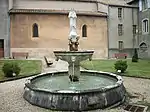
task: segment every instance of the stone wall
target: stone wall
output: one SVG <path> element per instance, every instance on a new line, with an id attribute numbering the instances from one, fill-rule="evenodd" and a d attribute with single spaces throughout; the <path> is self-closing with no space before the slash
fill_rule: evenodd
<path id="1" fill-rule="evenodd" d="M 7 57 L 9 56 L 9 51 L 10 53 L 9 49 L 10 51 L 9 47 L 10 49 L 9 42 L 9 17 L 7 11 L 8 13 L 8 0 L 0 0 L 0 39 L 4 41 L 4 56 Z"/>
<path id="2" fill-rule="evenodd" d="M 54 57 L 53 52 L 55 50 L 68 50 L 68 44 L 69 26 L 69 22 L 68 15 L 48 14 L 11 14 L 11 43 L 11 52 L 16 51 L 25 51 L 29 52 L 29 57 L 41 57 L 45 55 L 52 57 Z M 95 50 L 94 57 L 97 58 L 106 58 L 108 53 L 107 42 L 107 22 L 106 17 L 82 16 L 81 14 L 77 19 L 77 32 L 80 36 L 79 44 L 79 49 L 82 50 Z M 32 25 L 37 22 L 39 29 L 39 37 L 32 37 Z M 87 37 L 81 37 L 82 35 L 82 30 L 81 32 L 82 27 L 85 23 L 87 26 Z"/>
<path id="3" fill-rule="evenodd" d="M 134 48 L 138 48 L 138 10 L 137 8 L 121 7 L 110 6 L 109 8 L 109 12 L 108 17 L 109 15 L 108 23 L 109 37 L 108 41 L 109 45 L 109 57 L 111 58 L 114 54 L 115 53 L 119 52 L 119 41 L 123 41 L 123 47 L 125 54 L 126 52 L 131 59 L 132 55 L 132 50 L 134 50 Z M 120 37 L 118 34 L 118 24 L 122 24 L 123 25 L 123 29 L 122 30 L 123 33 Z M 118 18 L 118 8 L 122 8 L 122 18 Z M 133 25 L 136 25 L 136 34 L 133 34 Z"/>
<path id="4" fill-rule="evenodd" d="M 150 35 L 150 29 L 149 31 L 150 25 L 150 9 L 146 9 L 148 10 L 140 11 L 139 14 L 139 48 L 141 43 L 145 43 L 147 47 L 147 49 L 143 51 L 141 48 L 139 51 L 139 57 L 142 58 L 150 58 L 150 37 L 149 39 Z M 148 32 L 147 33 L 143 32 L 142 22 L 143 23 L 142 21 L 145 19 L 146 19 L 149 21 L 148 24 L 149 29 L 148 27 Z"/>

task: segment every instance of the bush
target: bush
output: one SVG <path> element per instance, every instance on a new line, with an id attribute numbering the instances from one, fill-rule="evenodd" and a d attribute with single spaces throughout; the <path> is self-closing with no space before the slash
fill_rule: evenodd
<path id="1" fill-rule="evenodd" d="M 5 62 L 2 69 L 6 77 L 13 77 L 14 75 L 17 76 L 20 72 L 21 69 L 20 68 L 17 63 L 13 62 L 7 62 L 6 64 Z"/>
<path id="2" fill-rule="evenodd" d="M 134 50 L 134 54 L 132 58 L 132 62 L 138 62 L 138 55 L 136 47 Z"/>
<path id="3" fill-rule="evenodd" d="M 127 63 L 127 61 L 118 60 L 118 62 L 117 60 L 115 64 L 115 68 L 118 72 L 118 70 L 121 70 L 121 73 L 124 73 L 126 70 L 128 66 Z"/>

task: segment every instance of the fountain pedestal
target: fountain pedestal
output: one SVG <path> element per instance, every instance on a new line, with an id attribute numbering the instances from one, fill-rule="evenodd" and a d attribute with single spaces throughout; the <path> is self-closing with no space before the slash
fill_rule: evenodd
<path id="1" fill-rule="evenodd" d="M 69 63 L 68 69 L 68 73 L 70 81 L 74 82 L 79 81 L 80 73 L 80 65 L 79 64 L 81 63 Z"/>
<path id="2" fill-rule="evenodd" d="M 62 60 L 68 62 L 69 66 L 68 67 L 68 74 L 71 82 L 72 81 L 74 82 L 79 81 L 80 73 L 80 62 L 87 59 L 91 60 L 92 56 L 94 52 L 95 51 L 54 51 L 54 52 L 56 59 L 57 60 L 61 59 Z"/>

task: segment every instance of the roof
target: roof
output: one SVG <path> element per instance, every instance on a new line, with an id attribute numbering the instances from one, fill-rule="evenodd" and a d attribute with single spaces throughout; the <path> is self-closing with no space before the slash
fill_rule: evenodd
<path id="1" fill-rule="evenodd" d="M 96 0 L 99 2 L 104 3 L 110 5 L 127 5 L 127 2 L 124 0 Z"/>
<path id="2" fill-rule="evenodd" d="M 108 5 L 113 5 L 118 6 L 116 5 L 121 6 L 134 7 L 128 4 L 126 4 L 132 0 L 75 0 L 77 1 L 84 2 L 82 1 L 89 2 L 97 2 Z"/>
<path id="3" fill-rule="evenodd" d="M 121 6 L 130 7 L 134 7 L 136 6 L 132 6 L 128 4 L 127 3 L 131 0 L 97 0 L 97 2 L 109 5 L 116 6 Z"/>
<path id="4" fill-rule="evenodd" d="M 11 9 L 9 12 L 9 14 L 68 14 L 69 12 L 69 10 L 50 10 L 36 9 Z M 102 12 L 91 12 L 85 11 L 87 12 L 76 11 L 77 15 L 93 16 L 107 17 L 107 14 Z"/>
<path id="5" fill-rule="evenodd" d="M 133 4 L 131 3 L 135 2 L 139 0 L 131 0 L 126 4 Z"/>

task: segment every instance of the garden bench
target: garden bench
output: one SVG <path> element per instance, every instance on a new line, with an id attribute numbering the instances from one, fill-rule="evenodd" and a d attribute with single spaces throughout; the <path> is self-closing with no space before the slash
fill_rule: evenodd
<path id="1" fill-rule="evenodd" d="M 48 61 L 48 60 L 45 55 L 44 58 L 47 65 L 47 67 L 48 67 L 54 63 L 50 61 Z"/>
<path id="2" fill-rule="evenodd" d="M 125 53 L 116 53 L 114 54 L 116 59 L 117 59 L 120 58 L 118 59 L 122 58 L 126 59 L 127 58 L 127 54 Z"/>
<path id="3" fill-rule="evenodd" d="M 13 59 L 18 58 L 23 58 L 27 59 L 28 57 L 28 53 L 26 52 L 12 52 L 12 57 Z"/>

